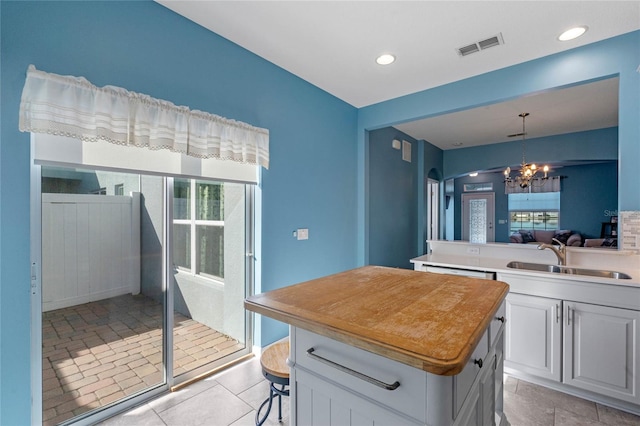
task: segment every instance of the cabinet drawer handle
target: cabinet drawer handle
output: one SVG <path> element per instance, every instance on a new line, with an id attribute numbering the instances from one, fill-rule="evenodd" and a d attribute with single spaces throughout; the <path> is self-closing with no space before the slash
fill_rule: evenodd
<path id="1" fill-rule="evenodd" d="M 396 381 L 392 384 L 388 384 L 359 372 L 327 359 L 317 355 L 314 352 L 314 348 L 307 349 L 307 355 L 313 359 L 333 367 L 337 369 L 360 379 L 384 389 L 392 391 L 396 389 L 400 386 L 400 382 Z"/>
<path id="2" fill-rule="evenodd" d="M 481 359 L 475 359 L 474 362 L 474 364 L 478 365 L 479 368 L 482 368 L 483 364 L 483 360 Z"/>
<path id="3" fill-rule="evenodd" d="M 495 319 L 503 323 L 505 323 L 505 317 L 503 316 L 499 317 L 496 317 Z"/>

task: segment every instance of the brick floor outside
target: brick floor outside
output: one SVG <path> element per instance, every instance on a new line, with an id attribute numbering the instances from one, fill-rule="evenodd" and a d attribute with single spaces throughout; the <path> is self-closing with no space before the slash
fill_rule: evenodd
<path id="1" fill-rule="evenodd" d="M 154 300 L 142 295 L 126 295 L 43 313 L 42 327 L 43 349 L 43 419 L 44 425 L 53 425 L 135 393 L 152 385 L 162 382 L 162 306 Z M 174 377 L 244 348 L 238 341 L 176 312 L 174 316 Z"/>

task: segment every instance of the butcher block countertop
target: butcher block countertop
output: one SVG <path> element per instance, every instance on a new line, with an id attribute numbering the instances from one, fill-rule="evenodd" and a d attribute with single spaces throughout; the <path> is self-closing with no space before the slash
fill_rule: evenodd
<path id="1" fill-rule="evenodd" d="M 454 375 L 460 373 L 508 292 L 508 285 L 504 282 L 375 266 L 366 266 L 249 297 L 245 301 L 245 307 L 249 310 L 298 327 L 438 375 Z"/>

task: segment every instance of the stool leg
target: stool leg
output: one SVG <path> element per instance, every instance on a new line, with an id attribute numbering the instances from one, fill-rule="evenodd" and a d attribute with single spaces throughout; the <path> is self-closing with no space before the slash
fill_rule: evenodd
<path id="1" fill-rule="evenodd" d="M 278 394 L 278 421 L 281 422 L 282 422 L 282 395 L 280 394 Z"/>
<path id="2" fill-rule="evenodd" d="M 274 393 L 271 388 L 272 384 L 270 387 L 270 394 L 268 398 L 263 402 L 259 408 L 256 413 L 256 426 L 260 426 L 265 422 L 269 415 L 271 410 Z M 263 408 L 268 402 L 268 406 L 263 418 L 261 420 L 260 417 L 260 413 Z"/>

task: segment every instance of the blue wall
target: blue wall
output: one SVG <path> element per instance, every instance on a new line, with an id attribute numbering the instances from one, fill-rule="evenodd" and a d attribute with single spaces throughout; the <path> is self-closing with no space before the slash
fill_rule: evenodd
<path id="1" fill-rule="evenodd" d="M 372 189 L 368 207 L 370 224 L 369 243 L 369 263 L 375 265 L 405 268 L 411 269 L 410 259 L 422 254 L 416 248 L 413 236 L 418 234 L 420 229 L 417 217 L 419 155 L 416 140 L 394 128 L 386 128 L 370 132 L 369 137 L 369 154 L 370 174 L 369 181 Z M 402 159 L 402 150 L 396 150 L 391 146 L 394 139 L 410 142 L 412 146 L 412 162 L 407 162 Z"/>
<path id="2" fill-rule="evenodd" d="M 585 238 L 599 238 L 601 227 L 601 222 L 609 222 L 610 218 L 606 213 L 615 211 L 617 204 L 617 161 L 609 161 L 604 163 L 567 166 L 554 170 L 552 176 L 562 176 L 561 187 L 560 224 L 559 229 L 569 229 L 579 233 Z M 467 175 L 455 179 L 455 192 L 453 200 L 454 210 L 455 239 L 461 239 L 461 199 L 464 184 L 469 183 L 492 182 L 495 201 L 495 241 L 509 243 L 509 232 L 508 197 L 504 192 L 503 173 L 494 173 L 481 173 L 474 178 Z"/>
<path id="3" fill-rule="evenodd" d="M 616 212 L 618 198 L 616 189 L 618 185 L 617 174 L 617 162 L 567 167 L 559 170 L 559 174 L 568 178 L 562 180 L 561 185 L 560 228 L 573 230 L 581 233 L 584 238 L 600 238 L 601 222 L 610 222 L 611 218 L 607 213 Z"/>
<path id="4" fill-rule="evenodd" d="M 604 210 L 616 210 L 618 195 L 617 187 L 618 127 L 608 128 L 546 137 L 527 140 L 527 161 L 539 164 L 552 164 L 552 175 L 567 176 L 562 182 L 561 209 L 561 228 L 574 230 L 590 236 L 599 235 L 601 218 Z M 499 220 L 508 220 L 508 199 L 504 193 L 502 173 L 482 174 L 474 178 L 467 176 L 469 172 L 494 168 L 503 169 L 509 164 L 514 170 L 521 158 L 522 151 L 521 141 L 519 141 L 444 151 L 444 166 L 455 177 L 454 214 L 454 239 L 461 240 L 461 197 L 464 183 L 483 182 L 492 182 L 495 194 L 495 242 L 508 242 L 508 223 L 501 224 Z M 553 169 L 553 162 L 572 161 L 597 161 L 609 161 L 609 164 L 576 166 Z M 575 205 L 580 205 L 581 209 L 576 209 Z"/>
<path id="5" fill-rule="evenodd" d="M 410 136 L 392 127 L 369 131 L 367 179 L 371 189 L 367 208 L 369 224 L 368 242 L 369 264 L 413 269 L 410 259 L 424 254 L 426 247 L 426 180 L 430 178 L 441 181 L 443 174 L 443 151 L 427 142 L 416 140 Z M 412 146 L 412 163 L 402 160 L 402 151 L 391 148 L 393 139 L 410 142 Z M 440 225 L 444 226 L 444 219 Z"/>
<path id="6" fill-rule="evenodd" d="M 619 76 L 619 124 L 618 128 L 619 188 L 618 210 L 640 210 L 640 188 L 637 184 L 637 164 L 640 160 L 640 74 L 636 72 L 640 61 L 640 30 L 630 33 L 531 61 L 373 105 L 358 110 L 358 130 L 357 134 L 358 154 L 358 262 L 364 264 L 368 262 L 368 240 L 369 224 L 366 209 L 368 199 L 372 190 L 368 182 L 368 131 L 391 126 L 395 124 L 504 101 L 555 88 L 565 87 L 615 76 Z M 469 171 L 470 165 L 453 162 L 450 151 L 446 151 L 444 157 L 444 177 L 452 177 Z M 599 153 L 599 148 L 594 146 L 595 152 Z"/>
<path id="7" fill-rule="evenodd" d="M 308 83 L 153 2 L 4 2 L 0 3 L 1 46 L 2 124 L 0 138 L 0 425 L 30 425 L 30 396 L 29 201 L 29 134 L 18 132 L 18 107 L 28 64 L 48 72 L 85 77 L 97 86 L 113 85 L 270 129 L 271 168 L 262 172 L 262 218 L 259 254 L 262 291 L 356 267 L 356 109 Z M 263 330 L 259 345 L 269 343 L 289 332 L 285 325 L 265 320 L 257 328 Z M 309 227 L 309 241 L 296 241 L 291 234 L 297 227 Z"/>
<path id="8" fill-rule="evenodd" d="M 19 99 L 29 63 L 44 71 L 85 77 L 98 86 L 113 85 L 271 129 L 271 169 L 263 171 L 258 253 L 260 263 L 258 291 L 268 290 L 368 263 L 369 197 L 376 189 L 370 185 L 369 131 L 402 122 L 511 99 L 534 92 L 616 75 L 620 76 L 619 140 L 620 210 L 640 210 L 640 190 L 637 185 L 636 165 L 640 160 L 640 75 L 634 71 L 640 63 L 640 31 L 403 97 L 358 110 L 243 49 L 152 2 L 4 2 L 0 4 L 1 119 L 0 142 L 0 425 L 30 425 L 29 262 L 29 135 L 17 131 Z M 417 145 L 417 168 L 412 172 L 417 191 L 417 220 L 420 224 L 424 203 L 424 177 L 434 166 L 444 177 L 456 174 L 455 167 L 438 151 L 420 141 Z M 264 319 L 256 325 L 262 334 L 258 344 L 266 344 L 287 333 L 285 325 Z M 309 228 L 309 241 L 293 240 L 292 231 L 300 226 Z M 416 247 L 420 247 L 420 235 L 412 235 Z"/>
<path id="9" fill-rule="evenodd" d="M 531 163 L 542 164 L 567 161 L 618 160 L 618 127 L 609 128 L 537 138 L 527 139 L 526 144 L 526 160 Z M 445 177 L 450 178 L 460 176 L 473 171 L 485 170 L 497 168 L 502 169 L 509 165 L 513 169 L 519 166 L 522 158 L 522 141 L 512 141 L 503 143 L 444 151 L 444 157 Z"/>

